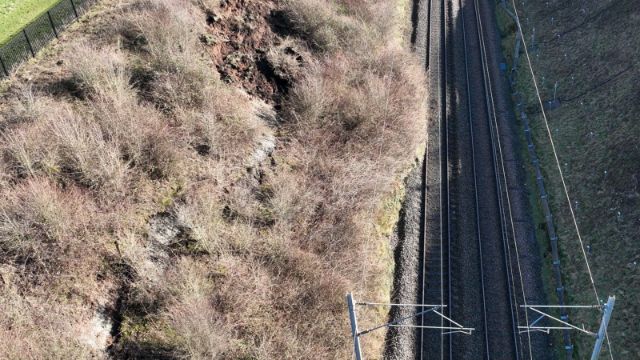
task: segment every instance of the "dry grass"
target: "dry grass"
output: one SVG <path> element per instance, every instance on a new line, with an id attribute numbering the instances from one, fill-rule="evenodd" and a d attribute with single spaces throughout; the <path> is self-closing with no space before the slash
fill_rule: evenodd
<path id="1" fill-rule="evenodd" d="M 7 157 L 17 173 L 27 176 L 35 176 L 39 175 L 57 178 L 62 171 L 74 177 L 82 184 L 89 187 L 106 187 L 114 190 L 123 189 L 127 173 L 127 166 L 122 160 L 118 149 L 113 143 L 105 141 L 105 135 L 97 123 L 90 119 L 80 116 L 72 111 L 69 105 L 54 102 L 50 102 L 51 111 L 33 122 L 30 126 L 10 131 L 5 135 Z"/>
<path id="2" fill-rule="evenodd" d="M 5 283 L 1 288 L 0 309 L 3 314 L 0 324 L 0 336 L 6 339 L 14 339 L 3 344 L 2 357 L 6 359 L 23 359 L 27 357 L 37 359 L 89 358 L 98 354 L 92 350 L 90 346 L 80 340 L 81 336 L 77 330 L 82 325 L 72 320 L 90 314 L 89 309 L 82 304 L 57 301 L 42 296 L 36 297 L 27 297 L 14 287 Z M 12 268 L 4 266 L 0 271 L 5 282 L 20 276 L 19 272 Z"/>
<path id="3" fill-rule="evenodd" d="M 25 339 L 0 349 L 0 358 L 11 358 L 22 352 L 32 357 L 106 357 L 106 344 L 77 334 L 94 323 L 97 315 L 110 317 L 115 335 L 109 353 L 120 358 L 139 356 L 236 359 L 345 359 L 351 350 L 343 295 L 349 290 L 371 300 L 387 300 L 390 259 L 386 235 L 380 231 L 380 219 L 389 217 L 384 206 L 424 140 L 424 100 L 422 72 L 415 59 L 396 41 L 397 28 L 384 21 L 383 12 L 401 8 L 392 0 L 374 2 L 286 1 L 281 7 L 295 31 L 263 53 L 269 62 L 287 71 L 292 87 L 282 103 L 276 120 L 264 121 L 264 104 L 220 81 L 200 39 L 206 28 L 204 8 L 215 12 L 222 3 L 179 0 L 118 2 L 95 17 L 96 31 L 87 32 L 86 39 L 60 45 L 61 69 L 48 71 L 75 91 L 61 94 L 46 83 L 31 87 L 18 77 L 10 87 L 0 132 L 0 186 L 4 188 L 0 205 L 0 274 L 7 291 L 0 294 L 0 306 L 12 309 L 10 320 L 0 321 L 0 336 Z M 379 357 L 383 333 L 369 339 L 367 353 Z M 303 68 L 289 49 L 305 43 Z M 38 319 L 45 311 L 63 315 Z"/>
<path id="4" fill-rule="evenodd" d="M 286 15 L 291 29 L 301 34 L 303 38 L 307 41 L 312 48 L 322 51 L 334 51 L 340 49 L 348 48 L 355 45 L 359 42 L 363 42 L 370 39 L 364 36 L 367 30 L 364 23 L 355 18 L 338 13 L 338 4 L 327 1 L 301 0 L 291 0 L 286 2 L 285 9 Z"/>

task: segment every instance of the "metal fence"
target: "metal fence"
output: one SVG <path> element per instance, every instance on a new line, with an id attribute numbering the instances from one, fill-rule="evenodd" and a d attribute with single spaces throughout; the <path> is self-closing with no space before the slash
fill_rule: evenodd
<path id="1" fill-rule="evenodd" d="M 45 46 L 53 39 L 58 37 L 61 32 L 69 25 L 79 18 L 96 0 L 62 0 L 54 6 L 24 27 L 21 31 L 11 37 L 4 45 L 0 46 L 0 77 L 9 75 L 13 69 L 21 63 L 31 57 L 35 57 L 36 53 Z"/>

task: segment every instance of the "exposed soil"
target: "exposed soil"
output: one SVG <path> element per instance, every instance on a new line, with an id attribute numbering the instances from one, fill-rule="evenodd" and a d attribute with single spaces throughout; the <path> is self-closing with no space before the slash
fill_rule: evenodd
<path id="1" fill-rule="evenodd" d="M 295 78 L 297 67 L 301 67 L 304 61 L 302 50 L 295 47 L 284 45 L 285 40 L 274 32 L 272 24 L 273 14 L 278 12 L 276 2 L 268 0 L 222 0 L 219 8 L 207 10 L 208 33 L 202 36 L 201 40 L 207 45 L 222 80 L 228 83 L 236 83 L 251 95 L 255 95 L 268 102 L 278 102 L 292 84 Z M 281 63 L 273 60 L 284 57 L 293 59 L 285 63 L 293 66 L 285 66 Z"/>

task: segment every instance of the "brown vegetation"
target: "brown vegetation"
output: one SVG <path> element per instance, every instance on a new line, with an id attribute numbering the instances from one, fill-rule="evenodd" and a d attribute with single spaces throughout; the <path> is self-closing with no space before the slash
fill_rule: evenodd
<path id="1" fill-rule="evenodd" d="M 0 108 L 0 251 L 0 311 L 9 315 L 0 320 L 0 336 L 19 340 L 0 348 L 1 358 L 40 358 L 133 357 L 171 358 L 348 359 L 351 346 L 343 295 L 350 290 L 375 301 L 388 298 L 390 258 L 387 241 L 379 226 L 388 226 L 384 203 L 394 196 L 404 174 L 424 140 L 424 100 L 422 70 L 398 37 L 402 7 L 393 0 L 371 2 L 290 0 L 274 1 L 105 0 L 89 22 L 68 34 L 38 65 L 27 65 L 9 83 Z M 381 344 L 373 336 L 368 351 L 375 356 Z M 226 68 L 233 56 L 243 60 L 232 71 Z M 392 21 L 380 14 L 396 14 Z"/>

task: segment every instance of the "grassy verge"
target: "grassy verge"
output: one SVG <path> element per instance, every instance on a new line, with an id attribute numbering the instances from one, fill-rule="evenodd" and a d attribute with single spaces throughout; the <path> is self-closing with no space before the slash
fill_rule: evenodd
<path id="1" fill-rule="evenodd" d="M 521 149 L 521 157 L 525 162 L 527 181 L 528 197 L 535 233 L 536 241 L 541 252 L 542 266 L 542 274 L 544 290 L 551 304 L 556 301 L 555 294 L 555 281 L 553 276 L 552 259 L 551 251 L 548 237 L 545 226 L 545 220 L 540 201 L 539 192 L 536 183 L 535 170 L 530 161 L 530 157 L 527 149 L 524 145 Z M 513 65 L 516 42 L 516 32 L 515 23 L 506 11 L 502 7 L 496 6 L 498 27 L 502 36 L 501 47 L 507 61 L 509 68 Z M 563 355 L 562 347 L 558 345 L 553 350 L 556 358 L 560 359 Z M 562 344 L 562 336 L 560 332 L 557 332 L 552 335 L 556 344 Z M 523 131 L 519 131 L 517 135 L 521 144 L 526 144 L 527 141 Z M 518 115 L 516 118 L 521 130 L 524 129 L 524 124 Z M 516 89 L 520 89 L 526 84 L 522 84 Z M 517 74 L 522 77 L 522 72 Z M 517 114 L 517 109 L 513 109 Z"/>
<path id="2" fill-rule="evenodd" d="M 424 142 L 424 81 L 421 67 L 401 41 L 404 15 L 395 1 L 362 2 L 302 0 L 272 1 L 106 0 L 85 20 L 69 31 L 72 35 L 17 72 L 8 85 L 0 111 L 0 290 L 0 309 L 12 311 L 0 321 L 0 336 L 21 339 L 0 350 L 1 358 L 60 358 L 121 357 L 256 359 L 341 359 L 350 357 L 351 342 L 344 297 L 347 290 L 372 301 L 388 301 L 393 266 L 388 241 L 403 194 L 401 179 Z M 379 358 L 384 333 L 368 338 L 366 354 Z M 380 322 L 387 314 L 377 312 L 367 321 Z M 399 21 L 387 22 L 389 12 Z"/>
<path id="3" fill-rule="evenodd" d="M 3 44 L 30 22 L 55 4 L 60 0 L 0 0 L 0 45 Z"/>
<path id="4" fill-rule="evenodd" d="M 638 357 L 637 325 L 628 320 L 640 310 L 635 300 L 640 294 L 637 263 L 640 252 L 636 238 L 640 223 L 638 183 L 638 167 L 640 151 L 635 140 L 640 132 L 635 116 L 639 108 L 632 99 L 637 91 L 638 71 L 624 69 L 637 68 L 638 60 L 631 49 L 639 44 L 640 38 L 629 29 L 638 25 L 638 9 L 631 1 L 609 2 L 587 2 L 579 6 L 554 1 L 545 3 L 518 5 L 525 35 L 530 45 L 535 27 L 534 47 L 530 49 L 535 72 L 544 100 L 553 99 L 555 84 L 561 107 L 547 113 L 555 143 L 584 241 L 592 250 L 588 257 L 601 298 L 615 294 L 618 300 L 609 332 L 614 353 L 625 358 Z M 595 300 L 568 208 L 544 124 L 539 112 L 529 70 L 524 59 L 519 64 L 517 89 L 524 94 L 534 136 L 559 234 L 564 279 L 568 292 L 568 301 L 574 304 L 593 304 Z M 593 345 L 593 339 L 573 333 L 578 358 L 587 356 Z M 599 314 L 576 312 L 570 315 L 575 323 L 583 323 L 592 329 L 597 328 Z M 513 25 L 503 16 L 506 36 L 502 46 L 511 51 Z"/>

